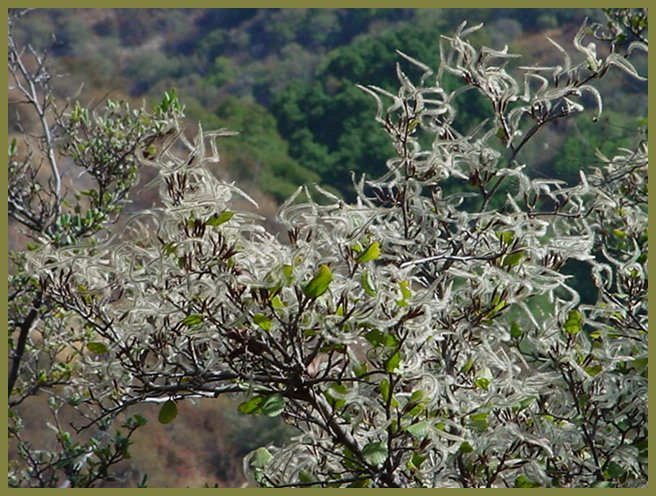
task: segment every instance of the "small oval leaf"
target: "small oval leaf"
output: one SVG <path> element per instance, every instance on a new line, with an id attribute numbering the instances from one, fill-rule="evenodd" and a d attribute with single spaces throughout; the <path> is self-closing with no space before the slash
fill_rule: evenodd
<path id="1" fill-rule="evenodd" d="M 242 403 L 238 407 L 238 411 L 243 414 L 252 415 L 258 414 L 262 412 L 261 406 L 264 399 L 264 396 L 258 395 Z"/>
<path id="2" fill-rule="evenodd" d="M 362 263 L 375 260 L 379 258 L 381 253 L 380 244 L 377 240 L 368 246 L 365 250 L 356 257 L 356 261 L 359 263 Z"/>
<path id="3" fill-rule="evenodd" d="M 167 424 L 173 421 L 177 417 L 178 411 L 176 403 L 172 400 L 167 400 L 162 406 L 159 412 L 158 417 L 158 421 L 162 424 Z"/>
<path id="4" fill-rule="evenodd" d="M 269 331 L 271 329 L 272 325 L 272 320 L 263 314 L 258 314 L 253 315 L 253 320 L 255 324 L 265 331 Z"/>
<path id="5" fill-rule="evenodd" d="M 89 351 L 97 355 L 101 355 L 108 352 L 108 348 L 107 345 L 101 342 L 89 342 L 86 347 Z"/>
<path id="6" fill-rule="evenodd" d="M 202 315 L 196 314 L 192 314 L 183 319 L 181 323 L 186 326 L 191 326 L 199 324 L 203 321 L 203 319 Z"/>
<path id="7" fill-rule="evenodd" d="M 511 323 L 511 328 L 510 333 L 512 338 L 520 338 L 523 334 L 523 332 L 517 322 L 513 320 Z"/>
<path id="8" fill-rule="evenodd" d="M 582 314 L 577 310 L 571 310 L 568 314 L 567 320 L 564 325 L 564 329 L 568 334 L 573 335 L 579 333 L 582 329 L 583 322 L 582 318 Z"/>
<path id="9" fill-rule="evenodd" d="M 279 295 L 276 295 L 270 299 L 270 302 L 273 309 L 280 310 L 285 308 L 285 304 L 284 303 L 281 299 Z"/>
<path id="10" fill-rule="evenodd" d="M 326 292 L 332 280 L 332 273 L 330 269 L 327 265 L 321 265 L 317 273 L 308 283 L 304 288 L 303 291 L 305 295 L 311 298 L 317 298 Z"/>
<path id="11" fill-rule="evenodd" d="M 267 448 L 261 447 L 255 451 L 249 461 L 249 466 L 252 468 L 258 468 L 262 469 L 265 468 L 273 456 Z"/>
<path id="12" fill-rule="evenodd" d="M 366 270 L 362 272 L 360 280 L 361 280 L 361 285 L 366 294 L 372 297 L 376 296 L 376 289 L 374 285 L 370 272 Z"/>
<path id="13" fill-rule="evenodd" d="M 294 280 L 293 267 L 292 265 L 286 264 L 282 266 L 282 273 L 284 278 L 285 284 L 287 286 L 292 284 Z"/>
<path id="14" fill-rule="evenodd" d="M 261 410 L 263 414 L 269 417 L 274 417 L 280 415 L 284 411 L 285 405 L 285 401 L 283 397 L 279 394 L 274 394 L 265 398 L 261 405 Z"/>
<path id="15" fill-rule="evenodd" d="M 217 227 L 231 220 L 236 213 L 226 210 L 219 214 L 215 214 L 207 219 L 206 224 L 209 226 Z"/>
<path id="16" fill-rule="evenodd" d="M 386 360 L 385 365 L 386 372 L 391 373 L 395 372 L 395 370 L 399 367 L 401 359 L 401 355 L 398 351 L 394 353 Z"/>
<path id="17" fill-rule="evenodd" d="M 379 441 L 381 442 L 373 442 L 366 444 L 362 450 L 362 455 L 365 461 L 375 466 L 381 466 L 385 461 L 387 459 L 388 453 L 387 447 L 385 442 Z"/>
<path id="18" fill-rule="evenodd" d="M 518 252 L 511 253 L 505 256 L 503 259 L 502 265 L 508 268 L 511 268 L 519 265 L 522 260 L 525 256 L 522 251 L 516 251 Z"/>
<path id="19" fill-rule="evenodd" d="M 419 440 L 423 440 L 427 436 L 429 429 L 430 424 L 428 420 L 425 420 L 420 422 L 413 424 L 409 426 L 405 429 L 412 437 Z"/>

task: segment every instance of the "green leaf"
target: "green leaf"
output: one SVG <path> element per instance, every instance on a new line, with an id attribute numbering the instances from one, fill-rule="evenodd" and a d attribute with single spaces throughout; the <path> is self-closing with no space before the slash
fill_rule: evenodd
<path id="1" fill-rule="evenodd" d="M 364 336 L 367 341 L 374 346 L 380 346 L 384 343 L 385 339 L 385 334 L 381 331 L 377 329 L 373 329 L 368 332 Z"/>
<path id="2" fill-rule="evenodd" d="M 488 428 L 488 423 L 487 419 L 488 415 L 488 412 L 481 412 L 470 415 L 470 426 L 474 429 L 479 432 L 485 432 Z"/>
<path id="3" fill-rule="evenodd" d="M 158 421 L 162 424 L 167 424 L 173 421 L 177 417 L 178 411 L 176 403 L 172 400 L 167 400 L 160 409 L 158 416 Z"/>
<path id="4" fill-rule="evenodd" d="M 352 451 L 345 447 L 342 449 L 343 457 L 343 463 L 346 468 L 350 470 L 357 470 L 362 468 L 363 466 L 360 461 L 355 456 Z"/>
<path id="5" fill-rule="evenodd" d="M 139 488 L 146 488 L 147 486 L 148 475 L 146 474 L 144 474 L 141 481 L 137 486 Z"/>
<path id="6" fill-rule="evenodd" d="M 206 225 L 214 227 L 217 227 L 231 220 L 236 213 L 226 210 L 218 214 L 214 214 L 206 220 Z"/>
<path id="7" fill-rule="evenodd" d="M 366 270 L 362 272 L 360 279 L 361 285 L 366 294 L 373 297 L 376 296 L 377 291 L 374 285 L 370 272 Z"/>
<path id="8" fill-rule="evenodd" d="M 144 153 L 147 159 L 148 158 L 153 158 L 156 156 L 157 152 L 157 148 L 154 144 L 149 144 L 146 149 Z"/>
<path id="9" fill-rule="evenodd" d="M 482 378 L 478 378 L 475 382 L 476 386 L 486 391 L 490 388 L 489 387 L 491 381 L 487 378 L 481 377 Z"/>
<path id="10" fill-rule="evenodd" d="M 249 462 L 249 466 L 252 468 L 265 468 L 272 458 L 273 456 L 269 451 L 269 450 L 263 447 L 259 447 L 254 453 L 252 457 Z"/>
<path id="11" fill-rule="evenodd" d="M 511 268 L 518 265 L 525 256 L 522 250 L 505 256 L 503 259 L 502 265 L 506 267 Z"/>
<path id="12" fill-rule="evenodd" d="M 409 121 L 407 127 L 408 132 L 410 133 L 415 130 L 420 123 L 421 122 L 419 119 L 415 118 Z"/>
<path id="13" fill-rule="evenodd" d="M 424 392 L 421 390 L 417 390 L 412 393 L 412 394 L 409 399 L 409 402 L 417 402 L 424 398 Z"/>
<path id="14" fill-rule="evenodd" d="M 89 342 L 86 347 L 89 351 L 97 355 L 101 355 L 105 353 L 107 353 L 108 349 L 107 345 L 101 342 Z"/>
<path id="15" fill-rule="evenodd" d="M 331 352 L 346 353 L 347 346 L 343 343 L 336 343 L 332 342 L 320 347 L 319 351 L 323 353 L 329 353 Z"/>
<path id="16" fill-rule="evenodd" d="M 427 456 L 414 452 L 410 460 L 410 464 L 415 468 L 420 468 L 422 463 L 426 460 Z"/>
<path id="17" fill-rule="evenodd" d="M 510 333 L 511 337 L 516 339 L 521 337 L 523 333 L 517 322 L 513 320 L 511 323 L 511 328 Z"/>
<path id="18" fill-rule="evenodd" d="M 344 397 L 348 392 L 348 388 L 346 385 L 339 383 L 335 383 L 330 386 L 330 389 L 323 392 L 324 395 L 334 409 L 340 409 L 346 405 Z"/>
<path id="19" fill-rule="evenodd" d="M 335 391 L 337 393 L 341 395 L 345 395 L 349 393 L 349 389 L 345 384 L 339 383 L 335 383 L 331 385 L 331 389 Z"/>
<path id="20" fill-rule="evenodd" d="M 353 366 L 353 372 L 357 378 L 362 377 L 368 373 L 368 366 L 366 362 L 360 365 L 357 364 Z"/>
<path id="21" fill-rule="evenodd" d="M 514 233 L 511 231 L 496 231 L 495 233 L 498 238 L 503 244 L 508 245 L 514 240 Z"/>
<path id="22" fill-rule="evenodd" d="M 282 267 L 282 271 L 286 285 L 290 285 L 293 283 L 294 279 L 293 272 L 293 268 L 292 266 L 288 264 L 284 264 Z"/>
<path id="23" fill-rule="evenodd" d="M 316 479 L 309 471 L 305 470 L 300 470 L 298 474 L 298 479 L 300 483 L 305 483 L 305 484 L 314 482 L 317 480 Z"/>
<path id="24" fill-rule="evenodd" d="M 364 479 L 362 480 L 358 480 L 353 482 L 347 486 L 345 487 L 352 488 L 369 488 L 373 480 L 369 479 Z"/>
<path id="25" fill-rule="evenodd" d="M 261 410 L 263 414 L 269 417 L 275 417 L 279 415 L 284 411 L 285 405 L 285 400 L 281 395 L 276 393 L 265 398 L 261 405 Z"/>
<path id="26" fill-rule="evenodd" d="M 181 323 L 186 326 L 191 326 L 199 324 L 203 322 L 203 318 L 202 315 L 198 314 L 192 314 L 183 319 Z"/>
<path id="27" fill-rule="evenodd" d="M 253 320 L 255 324 L 265 331 L 269 331 L 271 329 L 272 325 L 272 320 L 263 314 L 258 313 L 253 316 Z"/>
<path id="28" fill-rule="evenodd" d="M 410 403 L 404 408 L 404 412 L 406 410 L 408 410 L 406 414 L 412 418 L 415 418 L 425 411 L 426 407 L 426 403 Z"/>
<path id="29" fill-rule="evenodd" d="M 388 380 L 384 379 L 380 381 L 378 388 L 385 403 L 386 402 L 387 403 L 389 399 L 390 391 L 390 384 Z"/>
<path id="30" fill-rule="evenodd" d="M 394 353 L 385 361 L 385 369 L 388 373 L 392 373 L 397 369 L 399 365 L 401 360 L 401 356 L 399 352 L 398 351 Z"/>
<path id="31" fill-rule="evenodd" d="M 343 399 L 336 398 L 326 391 L 323 392 L 323 393 L 328 402 L 334 410 L 339 410 L 343 408 L 346 404 L 346 401 Z"/>
<path id="32" fill-rule="evenodd" d="M 386 379 L 382 379 L 379 384 L 378 389 L 385 403 L 389 403 L 391 407 L 395 408 L 399 406 L 398 400 L 390 393 L 392 393 L 389 381 Z"/>
<path id="33" fill-rule="evenodd" d="M 9 146 L 8 150 L 8 154 L 11 158 L 12 157 L 17 154 L 17 139 L 15 138 L 13 138 Z"/>
<path id="34" fill-rule="evenodd" d="M 608 465 L 607 471 L 606 471 L 609 476 L 614 479 L 616 479 L 622 477 L 626 472 L 624 468 L 622 468 L 622 466 L 617 463 L 613 461 L 611 461 Z"/>
<path id="35" fill-rule="evenodd" d="M 398 348 L 399 342 L 398 338 L 393 334 L 392 333 L 388 333 L 384 335 L 384 341 L 383 343 L 386 348 L 390 349 L 394 349 Z"/>
<path id="36" fill-rule="evenodd" d="M 573 335 L 579 333 L 582 329 L 582 314 L 577 310 L 571 310 L 568 314 L 567 319 L 564 325 L 564 329 L 568 334 Z"/>
<path id="37" fill-rule="evenodd" d="M 376 466 L 380 466 L 384 463 L 387 458 L 388 454 L 387 446 L 385 442 L 380 441 L 378 442 L 373 442 L 366 444 L 362 450 L 362 455 L 365 461 L 370 464 Z"/>
<path id="38" fill-rule="evenodd" d="M 603 368 L 601 364 L 597 364 L 592 366 L 586 367 L 584 369 L 587 374 L 593 377 L 599 374 L 603 369 Z"/>
<path id="39" fill-rule="evenodd" d="M 271 304 L 272 308 L 273 308 L 277 310 L 283 309 L 285 306 L 279 295 L 275 295 L 274 297 L 270 299 Z"/>
<path id="40" fill-rule="evenodd" d="M 615 236 L 621 239 L 625 238 L 626 237 L 626 233 L 623 230 L 619 229 L 613 229 L 613 231 L 612 231 Z"/>
<path id="41" fill-rule="evenodd" d="M 532 396 L 531 396 L 524 399 L 519 402 L 517 407 L 519 412 L 520 411 L 526 408 L 536 400 L 536 397 Z"/>
<path id="42" fill-rule="evenodd" d="M 408 280 L 405 280 L 401 282 L 400 281 L 399 286 L 403 299 L 407 301 L 411 298 L 412 294 L 411 290 L 409 288 L 409 284 L 410 284 Z"/>
<path id="43" fill-rule="evenodd" d="M 635 439 L 632 443 L 638 450 L 639 454 L 640 457 L 647 458 L 648 456 L 648 438 L 642 437 L 640 437 Z"/>
<path id="44" fill-rule="evenodd" d="M 497 294 L 492 298 L 491 303 L 492 309 L 488 312 L 491 314 L 495 314 L 506 308 L 507 304 L 507 302 L 506 301 L 502 299 L 500 295 Z"/>
<path id="45" fill-rule="evenodd" d="M 462 453 L 470 453 L 474 451 L 474 450 L 470 443 L 469 443 L 465 441 L 460 445 L 459 450 Z"/>
<path id="46" fill-rule="evenodd" d="M 368 246 L 365 250 L 356 257 L 356 261 L 359 263 L 363 263 L 375 260 L 379 258 L 381 253 L 380 244 L 377 240 Z"/>
<path id="47" fill-rule="evenodd" d="M 406 427 L 405 430 L 414 438 L 419 440 L 423 440 L 427 435 L 429 430 L 430 423 L 427 419 L 423 421 L 419 422 Z"/>
<path id="48" fill-rule="evenodd" d="M 261 406 L 264 399 L 264 396 L 258 395 L 242 403 L 238 407 L 238 411 L 243 414 L 250 415 L 254 415 L 258 414 L 262 412 Z"/>
<path id="49" fill-rule="evenodd" d="M 520 488 L 529 488 L 542 487 L 537 483 L 532 481 L 522 474 L 515 478 L 515 487 Z"/>
<path id="50" fill-rule="evenodd" d="M 199 224 L 200 224 L 200 220 L 196 218 L 194 213 L 192 211 L 192 213 L 190 217 L 186 219 L 186 224 L 188 227 L 192 227 L 192 228 Z"/>
<path id="51" fill-rule="evenodd" d="M 332 274 L 329 267 L 326 265 L 321 265 L 317 273 L 316 274 L 303 289 L 303 291 L 308 298 L 317 298 L 326 292 L 332 280 Z"/>
<path id="52" fill-rule="evenodd" d="M 615 484 L 610 481 L 598 481 L 593 483 L 590 487 L 595 488 L 614 488 Z"/>
<path id="53" fill-rule="evenodd" d="M 475 362 L 474 361 L 474 360 L 470 358 L 465 363 L 461 368 L 461 372 L 465 374 L 469 373 L 473 367 Z"/>
<path id="54" fill-rule="evenodd" d="M 639 372 L 643 372 L 647 370 L 648 366 L 648 357 L 644 357 L 642 358 L 638 358 L 634 359 L 632 363 L 634 368 Z"/>
<path id="55" fill-rule="evenodd" d="M 48 381 L 48 377 L 46 371 L 44 370 L 40 370 L 37 376 L 37 381 L 39 384 L 43 384 L 47 382 Z"/>

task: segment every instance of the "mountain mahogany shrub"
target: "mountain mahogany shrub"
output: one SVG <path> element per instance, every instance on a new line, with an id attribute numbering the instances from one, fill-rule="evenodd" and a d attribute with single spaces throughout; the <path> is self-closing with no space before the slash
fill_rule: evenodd
<path id="1" fill-rule="evenodd" d="M 401 57 L 425 72 L 415 84 L 398 67 L 399 93 L 366 86 L 378 105 L 377 119 L 397 149 L 384 178 L 359 181 L 357 202 L 349 204 L 317 187 L 316 199 L 304 188 L 284 204 L 278 217 L 290 237 L 285 243 L 261 229 L 257 216 L 235 211 L 230 201 L 240 190 L 215 178 L 206 166 L 219 158 L 213 140 L 224 133 L 201 133 L 191 142 L 179 137 L 187 152 L 170 145 L 151 165 L 159 168 L 161 205 L 134 216 L 115 238 L 89 248 L 45 246 L 26 255 L 45 296 L 61 310 L 62 327 L 87 331 L 79 359 L 91 371 L 71 382 L 62 399 L 74 397 L 92 425 L 140 402 L 161 402 L 160 422 L 174 421 L 179 400 L 231 393 L 246 395 L 238 410 L 245 414 L 281 415 L 302 432 L 286 446 L 255 449 L 243 462 L 252 481 L 263 486 L 442 487 L 643 487 L 647 477 L 647 190 L 647 142 L 606 159 L 596 173 L 574 185 L 529 176 L 530 163 L 519 163 L 517 154 L 544 124 L 582 112 L 589 104 L 599 114 L 603 99 L 593 85 L 613 65 L 640 79 L 625 56 L 647 44 L 610 42 L 603 58 L 596 54 L 594 39 L 601 27 L 584 25 L 575 38 L 576 59 L 562 49 L 562 66 L 505 68 L 514 55 L 471 45 L 466 38 L 475 28 L 462 27 L 444 43 L 439 71 L 400 53 Z M 490 118 L 472 130 L 454 128 L 458 97 L 467 90 L 480 92 L 490 103 Z M 571 258 L 588 264 L 600 295 L 596 305 L 584 306 L 561 268 Z M 449 93 L 439 84 L 446 71 L 462 77 L 463 88 Z M 460 185 L 460 193 L 444 195 L 441 185 L 448 180 Z"/>

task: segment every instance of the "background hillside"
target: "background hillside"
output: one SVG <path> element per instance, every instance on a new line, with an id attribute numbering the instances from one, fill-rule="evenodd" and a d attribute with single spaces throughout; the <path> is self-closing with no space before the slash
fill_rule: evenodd
<path id="1" fill-rule="evenodd" d="M 258 201 L 272 228 L 276 207 L 301 184 L 321 184 L 347 199 L 352 197 L 351 173 L 375 176 L 384 172 L 386 160 L 393 152 L 386 136 L 374 121 L 375 105 L 371 98 L 356 87 L 356 82 L 396 90 L 397 49 L 431 66 L 438 67 L 440 35 L 450 35 L 463 20 L 486 25 L 475 37 L 477 43 L 522 54 L 519 65 L 559 61 L 560 53 L 546 40 L 547 36 L 571 49 L 571 40 L 586 16 L 601 20 L 600 10 L 498 9 L 120 9 L 44 9 L 30 12 L 16 27 L 16 38 L 37 48 L 49 47 L 52 62 L 66 77 L 56 82 L 60 97 L 97 105 L 107 97 L 139 104 L 160 101 L 163 92 L 175 87 L 192 127 L 200 123 L 205 129 L 228 128 L 241 134 L 218 143 L 223 157 L 216 174 L 234 180 Z M 240 458 L 250 450 L 269 442 L 281 442 L 292 432 L 276 420 L 239 416 L 233 402 L 224 399 L 183 406 L 179 419 L 168 427 L 157 424 L 156 409 L 143 411 L 151 421 L 138 437 L 131 462 L 125 466 L 125 479 L 116 485 L 136 486 L 147 473 L 149 486 L 238 486 L 244 482 Z M 595 148 L 610 154 L 617 146 L 628 146 L 641 138 L 647 115 L 647 83 L 630 82 L 630 92 L 614 90 L 627 83 L 619 70 L 603 81 L 607 97 L 603 119 L 593 122 L 589 113 L 542 131 L 541 137 L 521 152 L 535 164 L 531 174 L 554 176 L 570 181 L 578 180 L 578 171 L 596 164 Z M 466 131 L 489 113 L 485 102 L 469 92 L 459 102 L 457 125 Z M 149 205 L 154 200 L 146 194 L 134 199 L 133 209 Z M 40 409 L 25 405 L 36 419 Z M 646 73 L 646 56 L 637 69 Z M 13 112 L 20 110 L 9 108 L 11 135 Z"/>

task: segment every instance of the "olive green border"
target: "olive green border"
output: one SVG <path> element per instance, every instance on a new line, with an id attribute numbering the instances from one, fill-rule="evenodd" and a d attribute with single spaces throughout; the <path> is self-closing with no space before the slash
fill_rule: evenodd
<path id="1" fill-rule="evenodd" d="M 157 2 L 144 0 L 118 1 L 98 1 L 92 2 L 52 0 L 18 1 L 9 0 L 10 7 L 33 7 L 62 8 L 77 7 L 88 8 L 91 4 L 95 8 L 161 8 L 182 7 L 189 8 L 212 7 L 216 8 L 271 7 L 314 7 L 353 8 L 365 7 L 442 8 L 524 8 L 528 7 L 555 8 L 593 8 L 626 6 L 637 7 L 649 5 L 647 1 L 633 2 L 622 0 L 613 2 L 603 1 L 554 1 L 542 2 L 538 5 L 531 4 L 525 0 L 510 0 L 490 2 L 461 0 L 429 1 L 423 0 L 352 0 L 347 2 L 336 0 L 312 0 L 305 2 L 297 0 L 259 1 L 245 0 L 197 1 L 189 0 L 185 2 L 161 0 Z M 99 489 L 109 494 L 131 492 L 142 494 L 158 494 L 162 489 Z M 8 287 L 3 283 L 1 288 L 0 307 L 0 316 L 6 316 L 7 309 L 5 299 Z M 7 437 L 2 433 L 2 447 L 0 457 L 3 467 L 7 467 Z M 346 489 L 320 489 L 314 488 L 308 490 L 313 492 L 320 491 L 324 494 L 345 494 Z M 235 489 L 223 490 L 233 494 L 250 495 L 259 489 Z M 2 280 L 6 281 L 8 266 L 7 258 L 3 256 L 0 262 Z M 3 118 L 0 122 L 3 136 L 2 145 L 7 147 L 7 119 Z M 651 187 L 649 197 L 649 216 L 652 217 L 654 201 L 654 188 Z M 7 183 L 7 169 L 1 167 L 0 182 L 4 188 Z M 7 228 L 6 203 L 2 202 L 3 214 L 0 218 L 3 226 Z M 193 491 L 196 489 L 164 489 L 168 494 Z M 6 356 L 7 341 L 3 337 L 0 341 L 2 356 Z M 2 249 L 5 254 L 8 249 L 8 239 L 2 236 Z M 3 426 L 7 425 L 7 411 L 3 408 L 1 417 Z M 4 93 L 3 113 L 6 118 L 8 94 Z M 650 237 L 654 238 L 656 227 L 650 223 L 648 230 Z M 7 27 L 3 21 L 0 25 L 4 39 Z M 423 492 L 437 493 L 439 489 L 417 489 Z M 649 71 L 653 71 L 654 61 L 649 57 Z M 6 318 L 0 317 L 0 325 L 6 328 Z M 594 493 L 614 491 L 612 489 L 596 489 Z M 647 300 L 652 308 L 656 293 Z M 269 489 L 281 495 L 286 489 Z M 649 94 L 653 95 L 653 83 L 649 81 Z M 7 80 L 7 72 L 3 69 L 2 74 L 3 82 Z M 6 489 L 6 479 L 0 482 L 0 488 Z M 494 489 L 494 491 L 507 493 L 510 489 Z M 6 376 L 4 367 L 0 369 L 4 381 Z M 7 391 L 3 389 L 3 400 L 7 400 Z M 649 113 L 650 126 L 653 120 L 653 113 Z M 654 264 L 649 262 L 650 270 L 653 274 Z M 11 493 L 28 490 L 11 489 Z M 388 489 L 385 494 L 399 490 Z M 566 491 L 562 489 L 554 489 L 550 491 Z M 537 489 L 539 493 L 548 489 Z M 638 489 L 644 493 L 648 489 Z"/>

